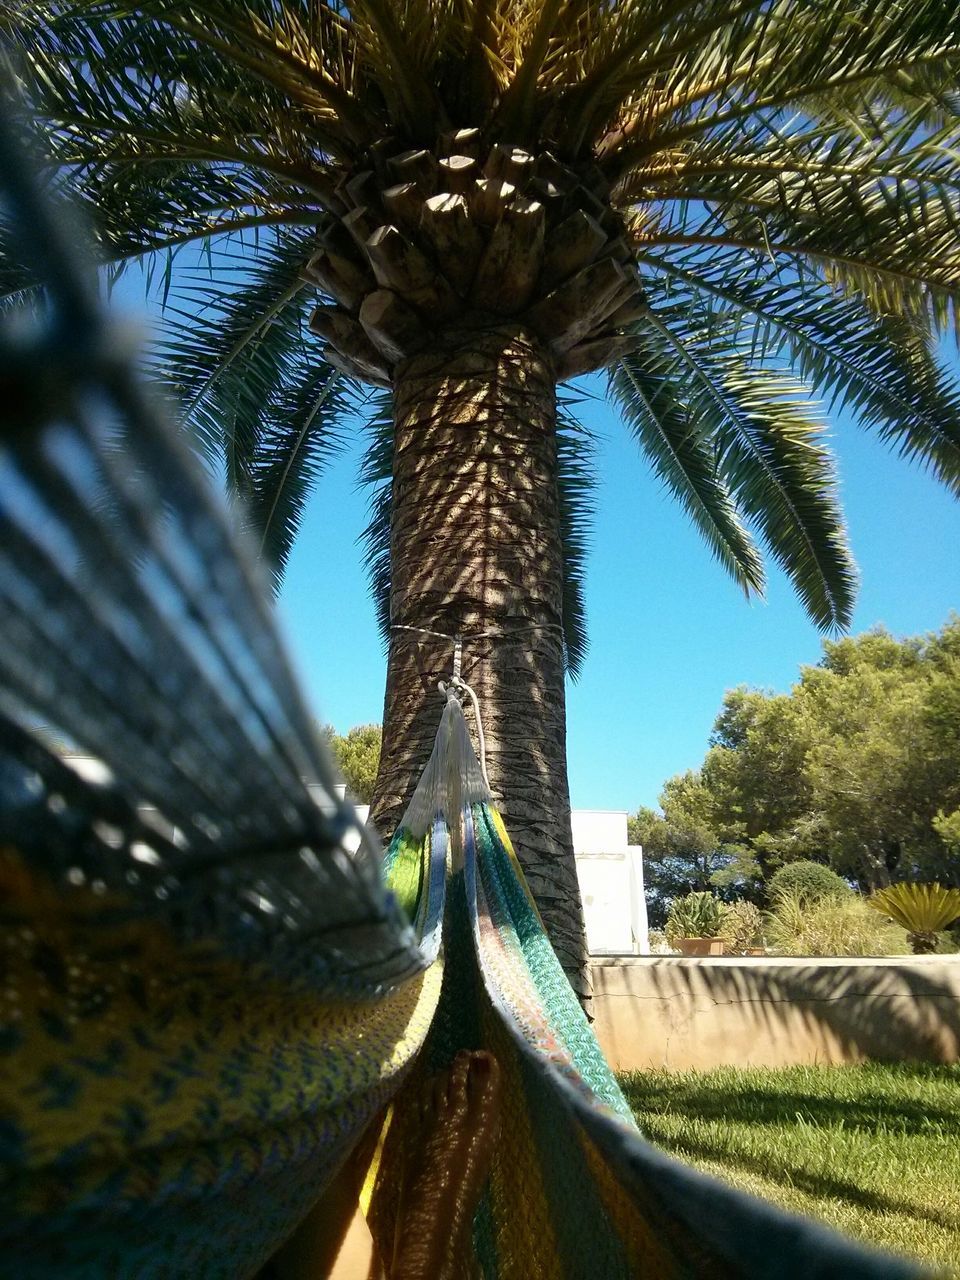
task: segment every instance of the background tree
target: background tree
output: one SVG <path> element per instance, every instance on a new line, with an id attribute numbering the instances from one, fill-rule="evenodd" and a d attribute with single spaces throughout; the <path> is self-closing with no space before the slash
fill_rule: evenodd
<path id="1" fill-rule="evenodd" d="M 380 725 L 367 724 L 352 727 L 345 735 L 339 735 L 330 726 L 325 726 L 323 731 L 340 772 L 347 785 L 349 797 L 360 804 L 371 804 L 380 759 L 382 732 Z"/>
<path id="2" fill-rule="evenodd" d="M 824 645 L 824 657 L 817 667 L 804 667 L 790 694 L 774 695 L 739 688 L 726 695 L 702 769 L 667 781 L 661 796 L 661 815 L 647 810 L 633 828 L 635 838 L 649 847 L 650 878 L 654 897 L 684 891 L 684 875 L 699 887 L 747 887 L 747 897 L 762 892 L 781 866 L 806 858 L 824 864 L 867 891 L 900 880 L 939 880 L 945 884 L 960 884 L 960 829 L 956 817 L 960 801 L 960 619 L 951 619 L 938 634 L 899 640 L 880 629 Z"/>
<path id="3" fill-rule="evenodd" d="M 744 843 L 755 861 L 758 874 L 768 878 L 786 857 L 798 855 L 806 844 L 806 821 L 811 810 L 810 783 L 805 766 L 814 728 L 809 721 L 809 707 L 787 695 L 767 695 L 756 690 L 737 689 L 727 693 L 711 737 L 711 747 L 702 767 L 703 785 L 712 798 L 716 824 L 726 837 Z"/>
<path id="4" fill-rule="evenodd" d="M 628 841 L 643 846 L 645 889 L 650 923 L 654 927 L 663 928 L 672 899 L 694 892 L 717 891 L 720 897 L 749 896 L 759 872 L 750 851 L 738 844 L 723 840 L 719 832 L 717 803 L 698 772 L 689 771 L 667 781 L 659 798 L 661 813 L 643 806 L 628 821 Z"/>
<path id="5" fill-rule="evenodd" d="M 391 401 L 374 407 L 369 477 L 381 481 L 368 542 L 390 644 L 382 761 L 373 808 L 385 830 L 398 818 L 430 748 L 437 716 L 431 682 L 450 668 L 451 644 L 426 632 L 467 636 L 466 671 L 484 706 L 491 776 L 560 958 L 576 978 L 582 950 L 565 767 L 564 673 L 582 660 L 583 436 L 557 416 L 557 382 L 609 364 L 612 393 L 643 452 L 745 592 L 762 590 L 764 573 L 751 530 L 790 576 L 813 620 L 827 629 L 849 621 L 854 581 L 814 387 L 819 384 L 900 452 L 923 461 L 955 489 L 960 475 L 960 397 L 937 363 L 935 335 L 951 327 L 958 282 L 957 144 L 960 10 L 953 0 L 570 0 L 348 0 L 1 0 L 0 27 L 7 59 L 50 153 L 50 177 L 88 208 L 108 267 L 195 243 L 211 247 L 208 281 L 171 315 L 162 367 L 189 424 L 241 499 L 259 548 L 279 575 L 312 485 L 338 440 L 349 398 L 363 382 L 387 389 Z M 0 284 L 9 292 L 29 285 L 8 242 Z"/>

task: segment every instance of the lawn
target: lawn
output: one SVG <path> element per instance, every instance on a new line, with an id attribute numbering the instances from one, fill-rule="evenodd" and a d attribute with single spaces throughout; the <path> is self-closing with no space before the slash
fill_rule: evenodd
<path id="1" fill-rule="evenodd" d="M 633 1073 L 620 1079 L 642 1130 L 651 1141 L 699 1168 L 794 1211 L 810 1215 L 883 1248 L 904 1252 L 943 1268 L 956 1266 L 960 1255 L 960 1066 L 866 1064 L 857 1066 L 756 1069 L 723 1068 L 706 1073 Z"/>

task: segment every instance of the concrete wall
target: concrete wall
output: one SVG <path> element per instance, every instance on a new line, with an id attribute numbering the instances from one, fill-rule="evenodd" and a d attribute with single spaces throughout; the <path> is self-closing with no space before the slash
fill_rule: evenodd
<path id="1" fill-rule="evenodd" d="M 719 1065 L 768 1066 L 871 1060 L 914 1060 L 950 1062 L 960 1061 L 960 956 L 879 959 L 749 958 L 683 959 L 668 957 L 595 958 L 593 962 L 595 1030 L 609 1062 L 619 1071 L 655 1068 L 706 1070 Z"/>

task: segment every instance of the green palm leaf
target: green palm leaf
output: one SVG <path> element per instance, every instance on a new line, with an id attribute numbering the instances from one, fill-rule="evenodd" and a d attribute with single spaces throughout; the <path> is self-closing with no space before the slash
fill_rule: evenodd
<path id="1" fill-rule="evenodd" d="M 811 617 L 823 627 L 844 627 L 852 612 L 856 573 L 847 545 L 836 490 L 836 478 L 832 460 L 822 441 L 823 425 L 814 414 L 804 388 L 783 371 L 756 363 L 729 316 L 705 307 L 694 313 L 689 305 L 673 304 L 650 314 L 649 322 L 674 355 L 674 378 L 688 381 L 689 414 L 715 451 L 716 469 L 740 510 L 758 530 L 773 557 L 788 574 Z"/>
<path id="2" fill-rule="evenodd" d="M 673 496 L 679 501 L 718 560 L 745 592 L 763 593 L 764 578 L 761 560 L 739 517 L 728 487 L 717 471 L 715 453 L 710 436 L 691 415 L 691 407 L 681 394 L 683 380 L 676 377 L 677 354 L 651 325 L 635 327 L 636 350 L 616 364 L 610 375 L 610 392 L 648 460 Z"/>
<path id="3" fill-rule="evenodd" d="M 597 478 L 593 460 L 595 448 L 594 436 L 575 418 L 575 400 L 561 398 L 558 408 L 557 456 L 561 546 L 563 561 L 562 626 L 566 672 L 575 680 L 581 674 L 588 647 L 588 638 L 585 591 L 587 554 L 595 507 Z"/>
<path id="4" fill-rule="evenodd" d="M 662 253 L 642 253 L 641 263 L 664 279 L 736 317 L 752 349 L 770 358 L 785 358 L 804 380 L 854 411 L 862 423 L 905 456 L 929 466 L 941 481 L 960 493 L 960 384 L 940 366 L 927 329 L 905 315 L 878 316 L 858 297 L 844 296 L 813 274 L 782 271 L 768 260 L 755 261 L 747 270 L 735 250 L 725 250 L 706 259 L 696 252 L 670 257 Z"/>
<path id="5" fill-rule="evenodd" d="M 213 281 L 201 265 L 193 270 L 194 283 L 179 287 L 165 313 L 165 322 L 153 363 L 156 376 L 183 408 L 183 418 L 209 457 L 223 456 L 232 488 L 249 497 L 251 467 L 265 408 L 305 364 L 321 362 L 319 345 L 306 328 L 305 311 L 311 300 L 302 272 L 311 247 L 311 236 L 303 233 L 261 249 L 253 267 L 248 267 L 245 255 L 221 248 L 215 265 L 221 280 Z M 224 291 L 222 279 L 230 268 L 241 278 L 232 291 Z"/>
<path id="6" fill-rule="evenodd" d="M 235 289 L 226 296 L 196 268 L 196 284 L 178 289 L 165 313 L 164 333 L 154 356 L 155 374 L 182 409 L 182 419 L 212 463 L 221 462 L 230 491 L 241 500 L 241 514 L 278 589 L 308 498 L 324 467 L 343 442 L 342 428 L 353 406 L 357 386 L 322 359 L 320 343 L 306 329 L 307 312 L 313 301 L 301 275 L 312 244 L 310 233 L 262 246 L 254 268 L 236 247 L 219 243 L 213 260 L 222 276 L 225 258 L 240 277 Z"/>
<path id="7" fill-rule="evenodd" d="M 274 588 L 279 591 L 287 561 L 296 538 L 308 499 L 326 464 L 343 445 L 343 423 L 353 407 L 353 390 L 342 374 L 325 364 L 309 369 L 300 385 L 286 385 L 273 400 L 250 470 L 250 489 L 244 512 L 245 521 L 256 539 L 257 549 L 272 576 Z"/>
<path id="8" fill-rule="evenodd" d="M 960 917 L 960 890 L 942 886 L 938 883 L 911 883 L 903 882 L 875 892 L 867 901 L 869 905 L 882 914 L 893 920 L 913 934 L 932 934 L 944 929 Z"/>

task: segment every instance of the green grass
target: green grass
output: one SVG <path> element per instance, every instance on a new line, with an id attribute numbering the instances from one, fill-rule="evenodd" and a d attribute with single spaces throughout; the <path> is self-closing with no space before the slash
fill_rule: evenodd
<path id="1" fill-rule="evenodd" d="M 793 1211 L 809 1215 L 882 1248 L 907 1254 L 943 1269 L 957 1266 L 960 1259 L 960 1066 L 864 1064 L 856 1066 L 761 1069 L 722 1068 L 706 1073 L 631 1073 L 620 1080 L 645 1136 L 657 1145 L 709 1173 Z"/>

